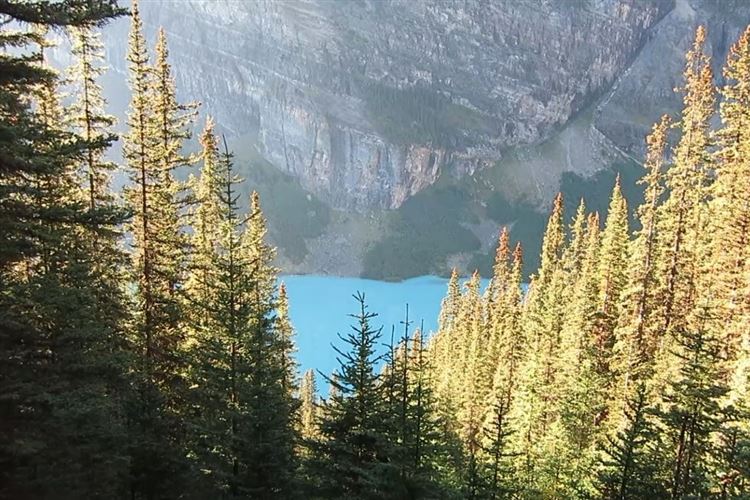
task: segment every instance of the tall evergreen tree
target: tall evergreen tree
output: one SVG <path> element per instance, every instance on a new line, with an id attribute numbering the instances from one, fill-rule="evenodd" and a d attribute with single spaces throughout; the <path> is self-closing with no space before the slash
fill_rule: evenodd
<path id="1" fill-rule="evenodd" d="M 513 429 L 509 416 L 519 375 L 519 367 L 523 345 L 523 338 L 520 319 L 522 292 L 521 286 L 522 272 L 522 249 L 518 243 L 513 253 L 512 262 L 508 269 L 504 293 L 496 306 L 501 312 L 493 321 L 493 325 L 496 330 L 496 345 L 495 368 L 492 386 L 486 405 L 483 433 L 483 455 L 486 466 L 486 494 L 491 498 L 503 498 L 508 496 L 515 490 L 513 462 L 514 455 L 511 450 L 510 439 Z M 507 253 L 500 252 L 499 259 L 508 259 Z"/>
<path id="2" fill-rule="evenodd" d="M 168 92 L 154 78 L 163 74 L 151 69 L 137 1 L 132 4 L 132 20 L 127 58 L 130 72 L 131 100 L 123 151 L 131 182 L 124 193 L 134 216 L 128 228 L 132 233 L 133 279 L 136 285 L 134 297 L 133 332 L 138 358 L 138 397 L 131 411 L 132 433 L 132 487 L 135 495 L 151 498 L 181 490 L 187 477 L 187 464 L 184 458 L 185 435 L 184 420 L 180 415 L 184 410 L 186 393 L 184 339 L 184 329 L 181 325 L 182 312 L 178 290 L 182 270 L 184 243 L 179 222 L 171 165 L 167 164 L 163 137 L 155 125 L 163 108 L 163 102 L 169 100 Z"/>
<path id="3" fill-rule="evenodd" d="M 96 258 L 80 237 L 96 232 L 109 233 L 122 221 L 122 212 L 106 203 L 93 212 L 84 202 L 75 168 L 91 145 L 51 113 L 58 94 L 58 78 L 33 46 L 44 47 L 43 30 L 28 30 L 28 23 L 54 28 L 67 27 L 94 28 L 123 13 L 114 2 L 65 1 L 54 4 L 0 3 L 0 15 L 21 24 L 16 31 L 7 20 L 0 29 L 0 46 L 21 48 L 21 52 L 5 52 L 0 59 L 0 267 L 0 350 L 3 354 L 0 405 L 0 470 L 0 498 L 110 498 L 122 494 L 124 468 L 122 412 L 119 396 L 127 390 L 123 341 L 116 326 L 125 316 L 116 289 L 96 279 Z M 109 294 L 114 298 L 109 302 L 100 301 Z"/>
<path id="4" fill-rule="evenodd" d="M 281 383 L 284 390 L 290 398 L 296 390 L 297 382 L 297 365 L 294 359 L 294 330 L 289 315 L 289 301 L 285 284 L 282 282 L 279 287 L 276 310 L 277 312 L 277 327 L 280 345 L 279 356 L 279 363 L 283 372 Z"/>
<path id="5" fill-rule="evenodd" d="M 453 436 L 445 436 L 444 423 L 440 419 L 433 387 L 432 364 L 427 351 L 423 333 L 424 329 L 423 325 L 414 332 L 408 356 L 411 368 L 411 376 L 409 385 L 407 445 L 405 457 L 410 463 L 411 477 L 407 480 L 413 496 L 421 497 L 438 496 L 447 496 L 451 490 L 450 479 L 453 467 L 450 450 L 454 443 Z"/>
<path id="6" fill-rule="evenodd" d="M 711 286 L 708 292 L 717 311 L 715 324 L 711 327 L 717 332 L 725 362 L 729 392 L 722 404 L 727 414 L 727 420 L 722 427 L 718 441 L 720 451 L 717 466 L 722 479 L 720 491 L 721 498 L 738 497 L 750 486 L 750 467 L 742 464 L 750 463 L 750 269 L 748 265 L 748 241 L 750 225 L 750 198 L 746 189 L 741 188 L 750 180 L 750 136 L 746 130 L 750 121 L 750 28 L 747 28 L 730 50 L 724 69 L 725 84 L 720 90 L 722 100 L 720 105 L 721 127 L 716 133 L 718 149 L 715 154 L 716 179 L 711 188 L 711 220 L 712 248 L 711 259 L 705 262 L 701 272 L 710 278 Z"/>
<path id="7" fill-rule="evenodd" d="M 539 273 L 532 278 L 524 319 L 524 334 L 527 344 L 519 382 L 517 403 L 511 409 L 511 417 L 517 424 L 517 432 L 513 435 L 514 451 L 517 455 L 517 468 L 524 495 L 536 495 L 553 494 L 550 489 L 554 490 L 558 469 L 561 465 L 557 460 L 559 456 L 558 452 L 561 445 L 559 419 L 559 361 L 560 339 L 564 315 L 564 298 L 567 292 L 562 261 L 566 241 L 563 223 L 563 195 L 558 195 L 555 199 L 543 241 Z"/>
<path id="8" fill-rule="evenodd" d="M 234 189 L 239 180 L 234 173 L 230 156 L 226 153 L 220 160 L 215 157 L 216 142 L 209 123 L 203 137 L 204 167 L 196 191 L 199 196 L 194 225 L 194 261 L 200 264 L 193 268 L 187 291 L 191 306 L 189 323 L 194 343 L 191 379 L 195 388 L 194 400 L 201 415 L 197 422 L 193 445 L 196 449 L 201 469 L 210 474 L 214 495 L 223 492 L 238 496 L 246 493 L 242 476 L 245 464 L 241 463 L 240 454 L 243 448 L 250 446 L 242 431 L 247 424 L 243 409 L 247 402 L 247 367 L 246 351 L 251 333 L 248 326 L 251 315 L 249 264 L 242 256 L 241 239 L 241 222 L 238 212 L 238 196 Z"/>
<path id="9" fill-rule="evenodd" d="M 720 309 L 718 328 L 724 329 L 725 349 L 730 359 L 735 359 L 742 342 L 743 333 L 750 324 L 750 281 L 748 281 L 750 256 L 748 243 L 750 236 L 750 193 L 742 187 L 750 181 L 750 135 L 747 128 L 750 123 L 750 29 L 747 29 L 730 51 L 724 70 L 726 83 L 720 90 L 722 97 L 720 112 L 722 125 L 717 134 L 718 149 L 715 156 L 716 180 L 712 187 L 713 241 L 715 246 L 709 268 L 706 272 L 716 276 L 715 292 Z"/>
<path id="10" fill-rule="evenodd" d="M 629 236 L 627 203 L 622 195 L 619 174 L 612 193 L 605 228 L 602 234 L 601 247 L 599 261 L 599 287 L 598 316 L 595 329 L 596 369 L 603 376 L 609 378 L 610 360 L 615 342 L 614 331 L 620 314 L 621 296 L 626 286 Z"/>
<path id="11" fill-rule="evenodd" d="M 191 305 L 186 309 L 192 327 L 202 322 L 206 317 L 201 307 L 195 307 L 196 304 L 208 304 L 212 298 L 211 275 L 222 216 L 222 175 L 218 146 L 218 140 L 215 134 L 213 119 L 208 117 L 200 137 L 201 152 L 200 157 L 201 169 L 199 178 L 191 177 L 189 181 L 194 200 L 190 213 L 190 221 L 193 232 L 189 244 L 190 249 L 189 270 L 185 285 L 185 293 Z"/>
<path id="12" fill-rule="evenodd" d="M 338 355 L 339 367 L 333 376 L 327 378 L 334 390 L 328 399 L 320 422 L 321 440 L 314 445 L 311 468 L 317 495 L 327 498 L 384 498 L 394 491 L 394 484 L 398 484 L 397 476 L 389 464 L 390 446 L 386 435 L 383 390 L 383 386 L 375 368 L 380 358 L 375 351 L 382 329 L 374 329 L 370 323 L 377 315 L 367 311 L 364 294 L 356 294 L 355 298 L 359 307 L 358 313 L 351 316 L 356 320 L 351 332 L 344 336 L 339 333 L 339 338 L 350 347 L 345 351 L 333 346 Z"/>
<path id="13" fill-rule="evenodd" d="M 662 464 L 663 479 L 671 498 L 706 497 L 719 491 L 718 477 L 712 471 L 712 461 L 717 453 L 714 444 L 719 431 L 725 425 L 727 414 L 720 404 L 728 390 L 722 372 L 720 345 L 715 336 L 708 330 L 697 329 L 678 332 L 674 354 L 678 368 L 677 375 L 664 390 L 657 411 L 660 432 L 666 446 L 657 450 L 657 458 Z M 709 322 L 708 311 L 702 310 L 700 314 L 704 325 Z"/>
<path id="14" fill-rule="evenodd" d="M 657 313 L 660 309 L 660 270 L 657 266 L 661 259 L 658 253 L 661 249 L 657 237 L 659 205 L 663 190 L 663 172 L 667 142 L 667 134 L 670 123 L 668 117 L 664 116 L 653 128 L 646 141 L 648 150 L 645 164 L 646 172 L 640 183 L 645 186 L 644 201 L 637 211 L 637 215 L 641 228 L 636 234 L 631 246 L 631 254 L 629 266 L 630 281 L 623 295 L 623 306 L 616 333 L 617 341 L 616 351 L 618 370 L 624 386 L 628 386 L 629 380 L 637 376 L 633 371 L 643 369 L 644 364 L 652 362 L 657 347 L 662 326 Z"/>
<path id="15" fill-rule="evenodd" d="M 615 500 L 634 500 L 644 498 L 664 498 L 668 495 L 663 485 L 658 481 L 658 462 L 653 459 L 659 444 L 655 439 L 658 435 L 651 421 L 648 399 L 648 390 L 643 382 L 639 382 L 633 393 L 633 397 L 627 403 L 627 407 L 624 412 L 624 426 L 612 437 L 608 437 L 603 447 L 603 456 L 598 474 L 598 487 L 601 498 Z"/>
<path id="16" fill-rule="evenodd" d="M 303 440 L 312 440 L 318 438 L 319 433 L 318 429 L 319 411 L 319 398 L 316 383 L 314 370 L 309 370 L 304 373 L 300 386 L 300 429 L 299 434 Z"/>
<path id="17" fill-rule="evenodd" d="M 71 31 L 73 41 L 72 52 L 75 62 L 70 71 L 70 77 L 76 88 L 76 98 L 72 106 L 72 122 L 77 132 L 88 144 L 80 174 L 82 175 L 86 189 L 89 208 L 93 211 L 99 204 L 112 202 L 112 196 L 109 189 L 110 175 L 117 165 L 105 159 L 105 152 L 115 138 L 111 130 L 114 123 L 114 118 L 106 114 L 104 109 L 106 102 L 103 96 L 103 91 L 97 79 L 106 71 L 103 65 L 103 48 L 97 32 L 90 28 L 74 28 Z"/>
<path id="18" fill-rule="evenodd" d="M 254 228 L 250 223 L 246 228 L 239 214 L 236 186 L 240 181 L 234 173 L 232 157 L 227 149 L 217 160 L 212 152 L 216 142 L 207 130 L 204 134 L 204 164 L 208 159 L 210 168 L 204 168 L 197 189 L 200 207 L 195 210 L 196 248 L 208 253 L 198 256 L 203 265 L 194 268 L 188 283 L 196 285 L 187 291 L 194 309 L 190 326 L 196 338 L 193 357 L 194 406 L 200 414 L 197 434 L 192 441 L 202 469 L 210 474 L 214 495 L 222 492 L 231 496 L 256 496 L 267 497 L 293 494 L 296 488 L 292 482 L 295 411 L 293 399 L 290 361 L 291 331 L 281 330 L 282 323 L 273 317 L 274 299 L 271 294 L 260 299 L 259 288 L 273 278 L 273 269 L 258 266 L 258 251 L 271 251 L 263 242 L 248 237 L 246 233 Z M 256 217 L 255 233 L 262 241 L 262 214 L 256 200 L 251 217 Z M 279 311 L 288 323 L 283 298 Z M 204 244 L 210 237 L 212 245 Z"/>
<path id="19" fill-rule="evenodd" d="M 661 207 L 659 217 L 663 261 L 661 265 L 664 281 L 662 317 L 663 328 L 668 331 L 672 328 L 682 329 L 690 318 L 689 312 L 695 304 L 696 292 L 696 270 L 702 251 L 700 233 L 706 217 L 704 206 L 709 167 L 709 123 L 714 111 L 715 100 L 710 58 L 703 53 L 706 36 L 705 28 L 699 26 L 692 48 L 688 53 L 685 72 L 684 103 L 680 124 L 681 138 L 674 151 L 674 164 L 667 172 L 666 184 L 669 191 L 669 197 Z"/>
<path id="20" fill-rule="evenodd" d="M 241 256 L 249 264 L 250 290 L 249 298 L 251 311 L 248 326 L 252 335 L 247 350 L 248 375 L 246 417 L 249 424 L 243 433 L 252 446 L 244 448 L 240 457 L 246 467 L 248 494 L 255 496 L 294 496 L 297 486 L 291 473 L 298 467 L 294 453 L 297 439 L 295 425 L 298 403 L 290 391 L 289 368 L 295 365 L 290 356 L 294 349 L 290 332 L 280 329 L 277 290 L 277 270 L 272 264 L 276 252 L 266 241 L 267 228 L 258 193 L 253 191 L 241 243 Z"/>

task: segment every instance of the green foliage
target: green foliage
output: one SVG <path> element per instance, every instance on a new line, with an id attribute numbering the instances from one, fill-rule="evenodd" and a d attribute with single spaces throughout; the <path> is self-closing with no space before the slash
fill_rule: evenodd
<path id="1" fill-rule="evenodd" d="M 481 246 L 475 235 L 468 229 L 461 225 L 462 221 L 470 220 L 470 213 L 467 208 L 468 200 L 466 193 L 454 187 L 446 187 L 420 193 L 406 201 L 398 211 L 389 214 L 385 236 L 368 249 L 364 259 L 364 276 L 375 279 L 399 279 L 404 277 L 438 273 L 445 268 L 445 260 L 449 255 L 465 251 L 475 251 Z"/>
<path id="2" fill-rule="evenodd" d="M 657 482 L 658 463 L 652 459 L 660 444 L 655 441 L 656 430 L 650 420 L 650 411 L 647 390 L 643 384 L 639 384 L 633 396 L 627 402 L 623 417 L 623 426 L 614 437 L 608 437 L 606 442 L 602 444 L 603 456 L 598 474 L 599 483 L 598 488 L 603 499 L 633 500 L 650 497 L 655 498 L 667 497 L 667 493 L 663 486 Z"/>
<path id="3" fill-rule="evenodd" d="M 376 354 L 376 348 L 382 329 L 374 329 L 370 323 L 377 315 L 367 311 L 364 295 L 359 293 L 354 297 L 358 304 L 359 311 L 351 316 L 355 321 L 351 331 L 345 335 L 339 334 L 339 339 L 347 345 L 346 351 L 333 346 L 338 355 L 339 368 L 328 379 L 332 389 L 330 396 L 324 405 L 320 425 L 321 439 L 313 443 L 308 469 L 313 481 L 313 496 L 321 498 L 385 498 L 397 489 L 398 470 L 389 463 L 392 453 L 387 426 L 388 418 L 384 387 L 375 369 L 381 357 Z"/>
<path id="4" fill-rule="evenodd" d="M 201 175 L 190 181 L 191 194 L 171 173 L 193 161 L 182 154 L 194 108 L 177 103 L 164 33 L 158 37 L 155 66 L 151 66 L 135 2 L 129 54 L 133 95 L 124 152 L 132 182 L 125 194 L 130 207 L 130 259 L 120 251 L 125 214 L 108 185 L 111 119 L 102 113 L 98 44 L 92 28 L 121 13 L 112 2 L 0 2 L 0 12 L 16 22 L 0 26 L 0 45 L 16 49 L 0 54 L 0 465 L 0 498 L 76 499 L 81 498 L 486 498 L 745 498 L 750 484 L 750 335 L 749 211 L 747 201 L 750 110 L 750 28 L 733 48 L 725 71 L 720 131 L 710 130 L 715 101 L 710 59 L 704 54 L 705 30 L 700 27 L 687 59 L 683 109 L 672 165 L 666 165 L 668 119 L 662 119 L 648 138 L 644 200 L 635 214 L 640 229 L 631 242 L 626 198 L 633 185 L 629 164 L 621 168 L 608 208 L 599 185 L 610 180 L 606 171 L 585 182 L 566 176 L 562 185 L 578 208 L 570 224 L 562 193 L 552 207 L 529 292 L 521 290 L 524 273 L 520 244 L 511 255 L 511 238 L 528 243 L 541 225 L 530 206 L 513 207 L 495 194 L 483 212 L 512 229 L 501 232 L 496 253 L 485 265 L 493 280 L 484 292 L 477 271 L 462 289 L 457 270 L 452 273 L 436 333 L 426 342 L 421 328 L 412 333 L 407 309 L 403 334 L 385 358 L 377 354 L 380 335 L 360 293 L 352 331 L 343 336 L 328 400 L 318 400 L 312 372 L 298 386 L 288 298 L 272 263 L 275 256 L 257 191 L 242 190 L 226 142 L 221 155 L 210 119 L 201 138 Z M 391 213 L 382 242 L 367 255 L 368 272 L 381 278 L 437 272 L 452 253 L 478 254 L 479 242 L 468 227 L 481 211 L 466 184 L 443 180 Z M 445 98 L 421 91 L 363 87 L 384 110 L 384 127 L 408 140 L 446 143 L 448 127 L 473 121 Z M 321 235 L 330 214 L 288 179 L 258 161 L 248 174 L 266 185 L 277 220 L 276 237 L 294 260 L 304 258 L 306 238 Z M 46 30 L 70 24 L 76 38 L 74 84 L 79 91 L 70 110 L 62 106 L 57 75 L 45 64 Z M 584 188 L 596 191 L 586 204 L 578 201 Z M 280 220 L 294 212 L 306 213 L 293 223 Z"/>
<path id="5" fill-rule="evenodd" d="M 123 263 L 113 245 L 125 212 L 106 202 L 93 208 L 86 203 L 76 166 L 89 153 L 107 147 L 107 140 L 95 144 L 77 135 L 58 119 L 61 114 L 57 74 L 44 64 L 45 29 L 72 26 L 83 28 L 102 24 L 123 12 L 110 2 L 63 1 L 27 3 L 1 2 L 0 12 L 6 20 L 0 31 L 0 46 L 21 49 L 4 52 L 0 59 L 0 280 L 0 420 L 0 498 L 74 499 L 79 498 L 112 498 L 124 493 L 122 478 L 127 469 L 127 453 L 123 403 L 129 389 L 127 344 L 122 335 L 127 317 L 115 267 Z M 16 21 L 45 25 L 33 31 L 23 24 L 17 31 L 6 27 Z M 91 251 L 100 246 L 101 253 Z"/>
<path id="6" fill-rule="evenodd" d="M 361 82 L 360 88 L 371 122 L 381 135 L 396 144 L 409 145 L 421 145 L 430 144 L 437 147 L 448 148 L 455 148 L 468 140 L 469 134 L 464 131 L 475 133 L 490 133 L 492 129 L 486 118 L 476 111 L 452 102 L 450 98 L 435 91 L 417 86 L 402 88 L 395 88 L 379 82 L 368 80 Z"/>
<path id="7" fill-rule="evenodd" d="M 331 209 L 317 198 L 300 187 L 297 181 L 290 176 L 280 171 L 260 156 L 254 147 L 239 143 L 237 155 L 239 173 L 243 175 L 247 182 L 240 189 L 240 193 L 249 195 L 249 186 L 253 186 L 264 200 L 264 210 L 269 222 L 269 234 L 272 240 L 281 250 L 285 256 L 295 263 L 301 262 L 308 253 L 305 239 L 317 238 L 323 233 L 331 218 Z"/>

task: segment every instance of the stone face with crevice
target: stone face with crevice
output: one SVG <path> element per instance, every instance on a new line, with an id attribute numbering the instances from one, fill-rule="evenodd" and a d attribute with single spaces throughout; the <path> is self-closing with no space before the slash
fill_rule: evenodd
<path id="1" fill-rule="evenodd" d="M 672 8 L 669 0 L 595 0 L 568 2 L 529 0 L 447 2 L 440 0 L 261 0 L 253 2 L 184 0 L 179 2 L 140 2 L 147 31 L 153 32 L 159 24 L 166 28 L 178 87 L 185 97 L 199 98 L 227 131 L 257 142 L 260 152 L 278 168 L 298 178 L 301 185 L 334 207 L 362 212 L 395 208 L 447 172 L 460 177 L 493 164 L 506 148 L 541 142 L 604 91 L 625 70 L 647 38 L 647 31 Z M 106 35 L 120 44 L 110 50 L 114 66 L 125 69 L 117 52 L 124 52 L 123 23 Z"/>
<path id="2" fill-rule="evenodd" d="M 511 197 L 529 198 L 544 207 L 558 187 L 561 170 L 584 175 L 608 166 L 601 161 L 615 153 L 641 159 L 644 135 L 661 113 L 678 113 L 681 99 L 672 91 L 680 82 L 685 52 L 699 22 L 708 25 L 710 48 L 719 67 L 728 49 L 750 19 L 750 3 L 744 0 L 463 0 L 260 0 L 249 2 L 222 0 L 141 1 L 141 10 L 150 39 L 160 24 L 166 28 L 178 89 L 182 98 L 199 100 L 227 134 L 254 144 L 263 156 L 331 207 L 365 213 L 396 208 L 444 175 L 461 177 L 495 165 L 522 150 L 540 163 L 513 172 Z M 581 144 L 598 135 L 608 151 L 571 151 L 575 162 L 547 167 L 560 158 L 543 154 L 550 140 L 575 145 L 582 111 L 591 114 L 591 130 L 582 131 Z M 128 23 L 124 18 L 104 30 L 109 62 L 123 76 Z"/>

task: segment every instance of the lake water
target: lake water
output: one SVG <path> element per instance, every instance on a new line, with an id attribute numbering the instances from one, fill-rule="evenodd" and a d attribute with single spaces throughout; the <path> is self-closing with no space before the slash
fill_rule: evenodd
<path id="1" fill-rule="evenodd" d="M 309 369 L 315 369 L 329 375 L 337 366 L 336 355 L 331 346 L 332 342 L 343 350 L 347 346 L 338 338 L 337 333 L 346 334 L 354 320 L 347 315 L 357 312 L 358 304 L 352 296 L 357 291 L 364 292 L 369 311 L 379 314 L 372 322 L 375 328 L 383 327 L 381 341 L 384 347 L 390 340 L 392 326 L 396 327 L 396 339 L 403 331 L 403 324 L 407 303 L 409 307 L 409 317 L 413 330 L 423 319 L 425 332 L 435 331 L 441 302 L 446 293 L 448 280 L 433 276 L 418 277 L 400 282 L 386 282 L 356 278 L 306 275 L 287 275 L 280 278 L 287 286 L 290 305 L 290 316 L 296 331 L 297 359 L 300 365 L 301 373 Z M 327 393 L 327 385 L 318 376 L 320 392 Z"/>

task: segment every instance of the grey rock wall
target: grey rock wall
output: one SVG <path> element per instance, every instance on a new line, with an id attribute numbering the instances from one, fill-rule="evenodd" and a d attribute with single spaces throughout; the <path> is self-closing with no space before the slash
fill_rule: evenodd
<path id="1" fill-rule="evenodd" d="M 562 127 L 577 113 L 606 91 L 624 74 L 649 38 L 649 30 L 674 8 L 671 0 L 453 0 L 261 0 L 244 2 L 225 0 L 144 1 L 140 4 L 147 30 L 152 34 L 160 24 L 167 30 L 179 91 L 186 98 L 203 101 L 203 106 L 230 133 L 256 144 L 263 155 L 333 207 L 364 212 L 395 207 L 445 174 L 463 176 L 493 164 L 508 147 L 540 143 Z M 123 59 L 128 21 L 120 21 L 105 33 L 112 65 L 124 74 Z"/>

